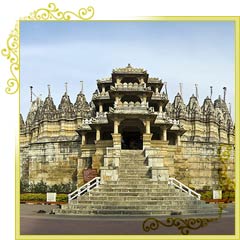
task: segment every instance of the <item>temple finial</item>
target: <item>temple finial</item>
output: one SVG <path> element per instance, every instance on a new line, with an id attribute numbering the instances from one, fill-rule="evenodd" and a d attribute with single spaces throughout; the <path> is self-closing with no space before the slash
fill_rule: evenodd
<path id="1" fill-rule="evenodd" d="M 198 93 L 198 84 L 195 84 L 196 97 L 198 99 L 199 98 Z"/>
<path id="2" fill-rule="evenodd" d="M 30 101 L 32 104 L 32 100 L 33 90 L 33 86 L 30 86 Z"/>
<path id="3" fill-rule="evenodd" d="M 180 94 L 182 97 L 182 85 L 184 84 L 180 83 L 179 82 Z"/>
<path id="4" fill-rule="evenodd" d="M 168 95 L 167 90 L 167 82 L 164 82 L 165 90 L 166 95 Z"/>
<path id="5" fill-rule="evenodd" d="M 48 85 L 48 97 L 51 97 L 51 94 L 50 85 Z"/>
<path id="6" fill-rule="evenodd" d="M 211 87 L 210 85 L 210 99 L 212 99 L 213 89 L 212 85 Z"/>
<path id="7" fill-rule="evenodd" d="M 224 96 L 223 99 L 225 103 L 226 98 L 226 94 L 227 88 L 225 87 L 223 87 L 224 92 Z"/>
<path id="8" fill-rule="evenodd" d="M 65 82 L 65 91 L 66 95 L 68 91 L 68 84 L 69 83 Z"/>
<path id="9" fill-rule="evenodd" d="M 83 81 L 82 80 L 80 81 L 81 85 L 81 89 L 80 93 L 83 93 Z"/>

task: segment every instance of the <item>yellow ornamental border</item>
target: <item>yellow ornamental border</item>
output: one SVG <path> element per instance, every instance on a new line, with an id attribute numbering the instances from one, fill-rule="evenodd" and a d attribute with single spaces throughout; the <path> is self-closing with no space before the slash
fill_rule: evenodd
<path id="1" fill-rule="evenodd" d="M 20 70 L 19 61 L 19 20 L 16 25 L 14 30 L 10 33 L 9 37 L 7 40 L 7 47 L 3 49 L 2 50 L 1 52 L 3 56 L 5 56 L 10 62 L 10 72 L 12 76 L 8 79 L 7 84 L 7 86 L 5 90 L 7 94 L 15 94 L 19 89 L 19 68 Z"/>
<path id="2" fill-rule="evenodd" d="M 7 40 L 6 48 L 2 49 L 1 54 L 9 60 L 11 77 L 7 81 L 7 86 L 5 90 L 6 94 L 14 94 L 18 92 L 20 83 L 19 81 L 20 59 L 20 33 L 19 29 L 20 25 L 20 21 L 59 21 L 82 20 L 89 20 L 93 18 L 94 14 L 94 8 L 90 6 L 86 8 L 80 8 L 77 12 L 67 11 L 62 11 L 57 7 L 55 3 L 49 3 L 47 8 L 41 8 L 30 13 L 30 15 L 18 20 L 14 29 L 10 34 Z M 220 203 L 219 206 L 219 215 L 213 218 L 190 218 L 186 219 L 182 218 L 167 218 L 164 222 L 154 218 L 148 218 L 142 223 L 142 227 L 145 232 L 158 229 L 161 225 L 165 227 L 177 227 L 182 235 L 188 235 L 190 230 L 195 230 L 207 226 L 211 222 L 217 221 L 221 218 L 223 207 Z M 163 20 L 172 21 L 186 21 L 186 18 L 182 17 L 157 17 L 151 16 L 149 17 L 135 17 L 131 20 L 144 21 L 159 21 Z M 22 237 L 19 233 L 19 202 L 16 202 L 16 209 L 17 215 L 16 222 L 16 239 L 22 239 Z M 88 235 L 88 239 L 107 239 L 107 236 L 100 237 Z M 45 236 L 50 239 L 66 239 L 67 235 L 56 238 L 56 236 Z M 199 17 L 187 17 L 188 21 L 199 21 Z M 201 21 L 211 21 L 210 17 L 201 17 Z M 17 155 L 18 162 L 16 172 L 19 172 L 19 149 Z M 235 17 L 226 18 L 226 21 L 236 21 Z M 223 17 L 217 17 L 211 19 L 218 21 L 223 20 Z M 37 238 L 37 236 L 28 236 L 27 239 L 32 239 Z M 80 234 L 76 239 L 83 239 Z M 17 187 L 17 194 L 19 197 L 19 187 Z M 153 237 L 148 234 L 148 238 L 150 239 Z M 47 239 L 41 236 L 39 239 Z M 115 240 L 120 237 L 114 236 Z M 138 239 L 143 239 L 139 236 L 138 234 Z M 17 197 L 16 201 L 20 200 Z M 141 237 L 146 237 L 146 234 Z M 235 65 L 236 67 L 237 62 L 236 60 Z M 237 46 L 235 50 L 236 53 Z M 19 177 L 17 173 L 17 178 Z"/>
<path id="3" fill-rule="evenodd" d="M 18 20 L 14 30 L 12 31 L 7 40 L 7 47 L 1 50 L 1 54 L 5 57 L 10 61 L 10 72 L 12 76 L 8 79 L 7 84 L 5 91 L 8 94 L 14 94 L 18 92 L 19 88 L 19 80 L 20 60 L 20 56 L 19 52 L 20 50 L 19 41 L 20 43 L 19 36 L 20 36 L 19 25 L 20 20 L 37 21 L 46 20 L 53 21 L 58 20 L 63 21 L 78 20 L 90 20 L 94 15 L 94 7 L 90 6 L 86 8 L 80 8 L 76 13 L 71 11 L 64 11 L 66 12 L 60 11 L 57 7 L 55 3 L 49 3 L 47 8 L 41 8 L 29 14 L 30 15 Z"/>

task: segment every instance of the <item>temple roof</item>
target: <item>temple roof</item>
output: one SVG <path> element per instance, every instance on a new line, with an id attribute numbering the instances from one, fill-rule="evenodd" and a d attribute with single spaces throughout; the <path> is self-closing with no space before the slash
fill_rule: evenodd
<path id="1" fill-rule="evenodd" d="M 53 98 L 50 96 L 46 97 L 46 98 L 42 107 L 41 116 L 41 118 L 53 119 L 54 118 L 57 111 L 55 104 L 54 106 Z"/>
<path id="2" fill-rule="evenodd" d="M 65 93 L 62 97 L 61 101 L 58 107 L 59 112 L 63 112 L 66 113 L 66 112 L 70 113 L 74 113 L 74 108 L 72 103 L 71 102 L 69 97 L 66 92 Z"/>
<path id="3" fill-rule="evenodd" d="M 129 64 L 124 68 L 117 68 L 113 69 L 113 73 L 124 74 L 145 74 L 148 72 L 142 68 L 134 68 Z"/>

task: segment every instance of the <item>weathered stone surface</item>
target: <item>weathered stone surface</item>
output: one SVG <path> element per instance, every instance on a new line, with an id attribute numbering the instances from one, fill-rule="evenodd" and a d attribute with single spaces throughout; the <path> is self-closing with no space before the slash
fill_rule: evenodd
<path id="1" fill-rule="evenodd" d="M 146 70 L 139 68 L 133 68 L 130 64 L 126 67 L 113 70 L 111 77 L 97 81 L 97 89 L 93 96 L 92 101 L 88 104 L 82 91 L 77 95 L 76 102 L 72 105 L 69 95 L 65 92 L 57 109 L 49 92 L 44 102 L 38 98 L 32 102 L 26 121 L 20 115 L 20 146 L 21 174 L 22 178 L 31 182 L 45 181 L 49 184 L 64 183 L 75 181 L 79 187 L 83 182 L 83 170 L 89 167 L 96 169 L 101 175 L 101 169 L 106 172 L 102 176 L 112 175 L 108 180 L 116 179 L 118 175 L 114 171 L 121 166 L 120 158 L 121 148 L 130 149 L 134 153 L 135 149 L 145 149 L 147 166 L 153 167 L 152 178 L 156 179 L 159 175 L 165 176 L 163 180 L 168 177 L 173 177 L 196 189 L 209 188 L 217 188 L 224 185 L 222 178 L 234 180 L 234 125 L 225 101 L 220 97 L 214 101 L 207 96 L 201 106 L 196 96 L 192 95 L 187 104 L 184 103 L 182 96 L 178 93 L 174 99 L 173 103 L 169 103 L 166 86 L 162 91 L 163 81 L 157 78 L 150 78 Z M 129 163 L 133 169 L 137 163 Z"/>

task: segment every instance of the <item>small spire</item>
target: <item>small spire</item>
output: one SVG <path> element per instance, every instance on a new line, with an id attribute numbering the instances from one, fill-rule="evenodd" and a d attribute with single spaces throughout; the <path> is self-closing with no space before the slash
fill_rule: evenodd
<path id="1" fill-rule="evenodd" d="M 210 99 L 212 99 L 213 88 L 214 87 L 210 86 Z"/>
<path id="2" fill-rule="evenodd" d="M 167 82 L 164 82 L 165 90 L 166 95 L 168 95 L 167 90 Z"/>
<path id="3" fill-rule="evenodd" d="M 182 88 L 183 84 L 181 83 L 179 83 L 180 90 L 180 94 L 182 98 Z"/>
<path id="4" fill-rule="evenodd" d="M 197 100 L 199 98 L 198 93 L 198 84 L 195 84 L 196 96 Z"/>
<path id="5" fill-rule="evenodd" d="M 48 85 L 48 97 L 51 97 L 51 94 L 50 85 Z"/>
<path id="6" fill-rule="evenodd" d="M 224 96 L 223 99 L 225 103 L 226 97 L 226 92 L 227 88 L 225 87 L 223 87 L 224 92 Z"/>
<path id="7" fill-rule="evenodd" d="M 231 103 L 229 101 L 229 112 L 231 116 Z"/>
<path id="8" fill-rule="evenodd" d="M 83 93 L 83 81 L 82 80 L 80 81 L 81 85 L 81 89 L 80 93 Z"/>
<path id="9" fill-rule="evenodd" d="M 30 86 L 30 101 L 32 104 L 32 100 L 33 90 L 33 86 Z"/>
<path id="10" fill-rule="evenodd" d="M 68 83 L 66 81 L 65 84 L 65 92 L 67 95 L 68 89 L 67 86 L 68 88 Z"/>

